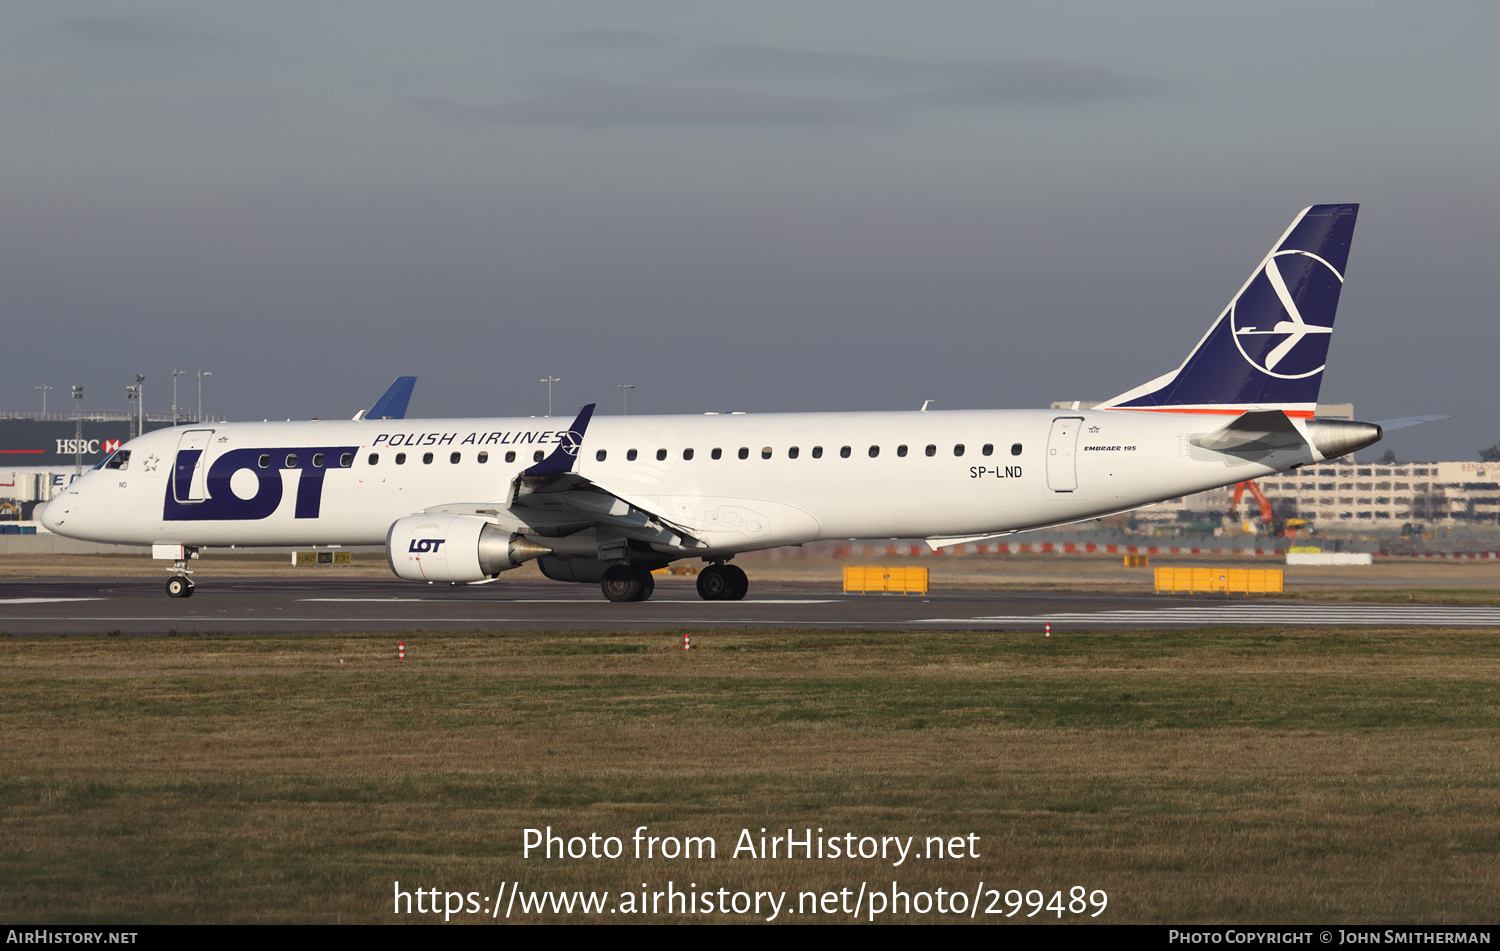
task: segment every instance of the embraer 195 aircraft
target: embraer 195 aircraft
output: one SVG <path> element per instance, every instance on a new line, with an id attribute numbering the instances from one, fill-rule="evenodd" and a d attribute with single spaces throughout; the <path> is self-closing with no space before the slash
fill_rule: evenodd
<path id="1" fill-rule="evenodd" d="M 594 418 L 591 403 L 565 428 L 548 418 L 314 421 L 181 426 L 140 435 L 99 464 L 43 510 L 43 526 L 63 536 L 102 542 L 152 545 L 154 557 L 174 560 L 168 595 L 187 598 L 194 590 L 187 562 L 206 546 L 384 545 L 390 566 L 404 580 L 453 583 L 485 583 L 531 559 L 553 580 L 599 584 L 610 601 L 643 601 L 653 593 L 652 571 L 678 559 L 702 558 L 697 591 L 706 600 L 738 600 L 748 592 L 746 573 L 728 562 L 738 553 L 828 539 L 923 536 L 934 548 L 1101 516 L 1347 454 L 1381 439 L 1379 424 L 1313 418 L 1358 208 L 1357 204 L 1312 205 L 1296 218 L 1179 368 L 1088 410 L 815 413 Z"/>

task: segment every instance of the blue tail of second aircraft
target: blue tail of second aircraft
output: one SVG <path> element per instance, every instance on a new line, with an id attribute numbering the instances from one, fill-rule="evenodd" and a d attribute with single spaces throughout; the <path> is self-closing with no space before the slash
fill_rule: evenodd
<path id="1" fill-rule="evenodd" d="M 1101 404 L 1100 408 L 1128 410 L 1233 414 L 1255 410 L 1279 409 L 1292 416 L 1312 416 L 1316 405 L 1358 210 L 1357 204 L 1315 205 L 1302 211 L 1188 357 L 1178 369 Z"/>
<path id="2" fill-rule="evenodd" d="M 416 381 L 416 376 L 399 376 L 369 410 L 362 415 L 363 419 L 403 419 Z"/>

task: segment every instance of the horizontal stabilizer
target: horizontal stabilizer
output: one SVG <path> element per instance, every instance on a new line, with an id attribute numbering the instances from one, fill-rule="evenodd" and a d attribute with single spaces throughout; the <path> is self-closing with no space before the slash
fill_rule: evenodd
<path id="1" fill-rule="evenodd" d="M 1376 421 L 1375 424 L 1385 431 L 1390 431 L 1408 428 L 1430 422 L 1453 418 L 1446 415 L 1429 415 L 1425 416 L 1416 416 Z"/>
<path id="2" fill-rule="evenodd" d="M 1213 451 L 1240 456 L 1258 456 L 1278 450 L 1293 449 L 1306 445 L 1306 441 L 1283 411 L 1279 410 L 1245 412 L 1223 427 L 1211 433 L 1191 437 L 1189 441 L 1196 446 Z"/>

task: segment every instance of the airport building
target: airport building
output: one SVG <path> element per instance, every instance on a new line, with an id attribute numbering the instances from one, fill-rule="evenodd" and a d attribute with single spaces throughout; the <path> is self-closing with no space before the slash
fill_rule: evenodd
<path id="1" fill-rule="evenodd" d="M 0 519 L 29 518 L 34 504 L 52 499 L 80 471 L 86 471 L 122 444 L 137 435 L 143 425 L 146 432 L 174 425 L 171 414 L 136 414 L 113 412 L 0 412 Z M 195 422 L 192 418 L 179 415 L 178 422 Z"/>
<path id="2" fill-rule="evenodd" d="M 1278 520 L 1306 519 L 1322 532 L 1400 530 L 1407 524 L 1442 526 L 1496 524 L 1500 521 L 1500 464 L 1479 462 L 1450 462 L 1379 464 L 1336 460 L 1257 480 Z M 1157 525 L 1218 518 L 1229 512 L 1234 486 L 1167 501 L 1135 513 L 1137 522 Z M 1260 518 L 1255 503 L 1247 492 L 1241 499 L 1238 511 L 1242 519 Z"/>

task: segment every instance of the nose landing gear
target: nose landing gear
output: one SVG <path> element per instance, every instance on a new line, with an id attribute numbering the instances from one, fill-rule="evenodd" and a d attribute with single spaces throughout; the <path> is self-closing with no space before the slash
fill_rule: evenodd
<path id="1" fill-rule="evenodd" d="M 167 595 L 172 598 L 187 598 L 192 596 L 196 585 L 191 579 L 192 571 L 188 566 L 189 561 L 198 557 L 198 548 L 189 546 L 163 545 L 154 545 L 153 550 L 153 557 L 162 558 L 171 558 L 174 563 L 170 570 L 174 573 L 165 585 Z"/>

